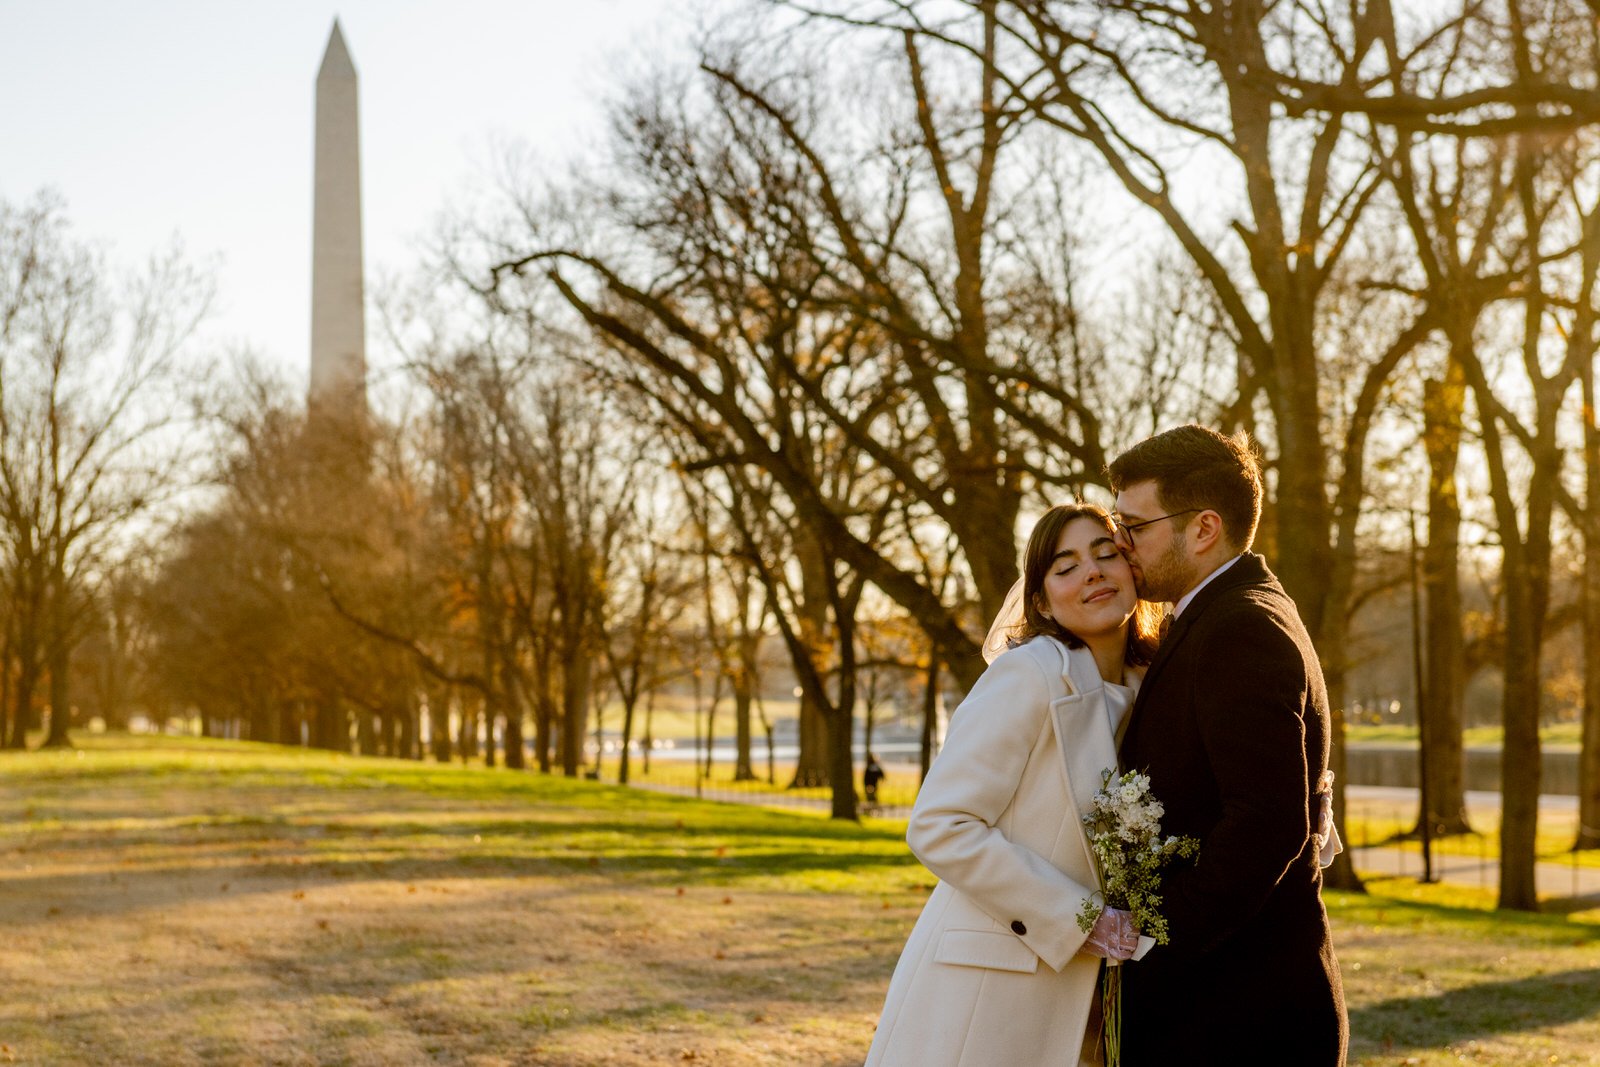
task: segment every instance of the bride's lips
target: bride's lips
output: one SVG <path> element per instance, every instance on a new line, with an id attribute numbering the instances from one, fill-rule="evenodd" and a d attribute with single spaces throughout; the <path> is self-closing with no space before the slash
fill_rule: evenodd
<path id="1" fill-rule="evenodd" d="M 1103 587 L 1103 588 L 1083 598 L 1083 603 L 1095 603 L 1115 597 L 1118 590 L 1114 587 Z"/>

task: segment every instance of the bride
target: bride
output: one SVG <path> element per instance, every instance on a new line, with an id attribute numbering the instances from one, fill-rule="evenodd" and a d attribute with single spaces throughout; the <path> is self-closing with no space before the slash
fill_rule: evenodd
<path id="1" fill-rule="evenodd" d="M 1098 975 L 1104 959 L 1131 959 L 1149 944 L 1132 929 L 1126 912 L 1105 908 L 1088 935 L 1079 928 L 1076 915 L 1100 884 L 1079 816 L 1101 785 L 1101 771 L 1116 767 L 1116 737 L 1140 676 L 1154 653 L 1159 606 L 1137 600 L 1130 568 L 1115 546 L 1109 514 L 1092 504 L 1054 506 L 1034 525 L 1025 554 L 1023 574 L 984 645 L 990 665 L 952 718 L 949 734 L 920 791 L 906 836 L 915 855 L 941 880 L 921 913 L 895 970 L 866 1067 L 938 1067 L 942 1065 L 1077 1065 L 1100 1063 Z"/>

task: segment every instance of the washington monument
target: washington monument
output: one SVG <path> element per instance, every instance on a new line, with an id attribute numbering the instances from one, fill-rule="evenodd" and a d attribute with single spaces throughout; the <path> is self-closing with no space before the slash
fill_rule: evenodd
<path id="1" fill-rule="evenodd" d="M 357 75 L 338 23 L 335 19 L 316 80 L 311 355 L 308 407 L 329 414 L 360 417 L 366 414 L 364 300 L 359 144 Z"/>

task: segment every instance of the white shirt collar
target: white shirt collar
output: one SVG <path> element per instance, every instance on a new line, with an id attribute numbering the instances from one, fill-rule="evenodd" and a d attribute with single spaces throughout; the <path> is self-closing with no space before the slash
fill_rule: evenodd
<path id="1" fill-rule="evenodd" d="M 1186 607 L 1203 588 L 1236 563 L 1241 556 L 1237 555 L 1210 573 L 1198 584 L 1177 601 L 1174 607 L 1173 614 L 1174 618 L 1181 614 Z"/>

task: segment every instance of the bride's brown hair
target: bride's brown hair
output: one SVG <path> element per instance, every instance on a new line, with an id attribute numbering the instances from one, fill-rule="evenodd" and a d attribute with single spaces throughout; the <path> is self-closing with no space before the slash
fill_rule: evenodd
<path id="1" fill-rule="evenodd" d="M 1115 529 L 1108 512 L 1096 504 L 1080 503 L 1053 506 L 1033 526 L 1024 556 L 1023 571 L 1022 619 L 1007 635 L 1012 647 L 1041 634 L 1055 637 L 1071 648 L 1083 647 L 1083 641 L 1044 611 L 1044 583 L 1062 533 L 1071 522 L 1081 518 L 1090 519 L 1103 526 L 1108 534 L 1114 535 Z M 1158 630 L 1162 612 L 1161 604 L 1138 599 L 1130 622 L 1124 662 L 1132 666 L 1149 666 L 1159 642 Z"/>

